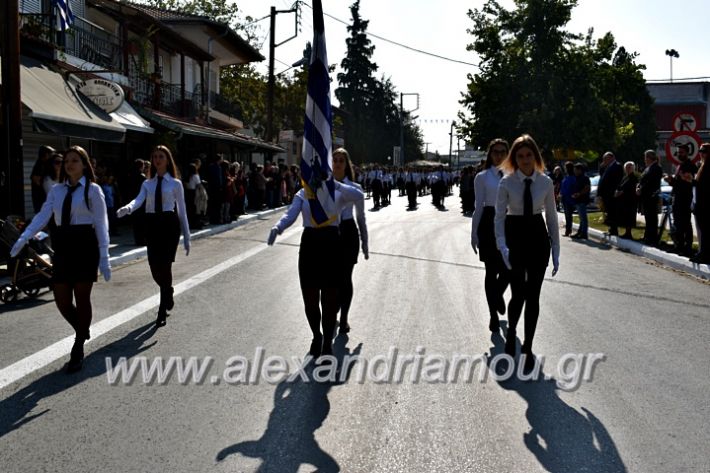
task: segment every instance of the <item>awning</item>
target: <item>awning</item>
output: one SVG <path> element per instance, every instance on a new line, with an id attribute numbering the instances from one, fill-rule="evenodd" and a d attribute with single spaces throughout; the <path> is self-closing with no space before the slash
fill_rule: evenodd
<path id="1" fill-rule="evenodd" d="M 26 57 L 21 57 L 21 100 L 31 111 L 30 115 L 36 128 L 43 132 L 52 133 L 59 135 L 108 142 L 122 142 L 125 136 L 126 128 L 114 118 L 94 104 L 91 100 L 76 91 L 75 85 L 79 82 L 76 78 L 67 80 L 59 73 L 51 70 L 41 63 Z"/>
<path id="2" fill-rule="evenodd" d="M 132 106 L 125 100 L 119 108 L 119 109 L 109 115 L 112 117 L 128 130 L 148 133 L 152 134 L 155 131 L 146 120 L 144 120 Z"/>
<path id="3" fill-rule="evenodd" d="M 154 110 L 144 109 L 139 109 L 140 113 L 146 118 L 156 124 L 178 133 L 200 137 L 233 142 L 245 145 L 267 151 L 278 152 L 285 152 L 284 148 L 264 141 L 258 138 L 238 133 L 185 121 L 176 118 Z"/>

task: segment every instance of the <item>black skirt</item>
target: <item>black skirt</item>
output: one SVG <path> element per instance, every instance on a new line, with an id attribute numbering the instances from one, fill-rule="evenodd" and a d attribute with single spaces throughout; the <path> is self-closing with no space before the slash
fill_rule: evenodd
<path id="1" fill-rule="evenodd" d="M 340 276 L 342 269 L 342 254 L 343 250 L 338 227 L 330 226 L 322 228 L 314 228 L 306 227 L 302 233 L 299 254 L 298 268 L 301 287 L 322 289 L 327 288 L 338 288 L 340 284 Z"/>
<path id="2" fill-rule="evenodd" d="M 357 264 L 359 249 L 359 234 L 357 226 L 354 219 L 348 219 L 341 221 L 339 226 L 343 258 L 344 263 L 350 265 Z"/>
<path id="3" fill-rule="evenodd" d="M 491 206 L 484 206 L 482 216 L 477 230 L 479 254 L 480 261 L 485 262 L 490 262 L 501 257 L 500 253 L 497 247 L 494 227 L 495 207 Z"/>
<path id="4" fill-rule="evenodd" d="M 511 265 L 514 269 L 537 267 L 544 267 L 548 265 L 551 252 L 551 244 L 545 221 L 541 213 L 531 217 L 507 215 L 505 222 L 506 243 L 510 251 L 509 258 Z"/>
<path id="5" fill-rule="evenodd" d="M 58 226 L 52 230 L 52 243 L 54 251 L 52 282 L 57 283 L 73 284 L 75 283 L 96 282 L 99 262 L 99 249 L 94 227 L 90 225 L 71 225 L 67 226 Z"/>
<path id="6" fill-rule="evenodd" d="M 180 237 L 180 223 L 176 212 L 164 212 L 160 213 L 145 213 L 145 224 L 147 251 L 149 264 L 165 264 L 174 262 Z"/>

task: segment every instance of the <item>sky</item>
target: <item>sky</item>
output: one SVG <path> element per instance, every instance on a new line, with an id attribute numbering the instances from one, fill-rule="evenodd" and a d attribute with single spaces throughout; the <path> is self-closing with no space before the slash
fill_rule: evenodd
<path id="1" fill-rule="evenodd" d="M 665 49 L 677 49 L 680 57 L 673 60 L 673 78 L 710 77 L 710 36 L 707 32 L 710 0 L 684 0 L 678 3 L 661 0 L 579 0 L 567 29 L 576 33 L 585 33 L 591 26 L 597 39 L 609 31 L 614 34 L 617 44 L 639 54 L 637 62 L 646 65 L 645 78 L 649 80 L 668 80 L 670 76 L 670 61 Z M 475 66 L 444 60 L 419 53 L 370 37 L 375 49 L 372 60 L 379 66 L 377 74 L 390 77 L 398 92 L 419 95 L 419 108 L 412 113 L 423 131 L 426 150 L 448 155 L 450 124 L 464 108 L 458 103 L 468 82 L 467 74 L 477 72 Z M 360 16 L 369 21 L 368 32 L 411 47 L 466 63 L 478 64 L 477 56 L 465 49 L 473 37 L 465 31 L 473 25 L 466 13 L 469 9 L 480 8 L 484 0 L 360 0 Z M 276 73 L 283 71 L 300 58 L 306 43 L 312 39 L 312 9 L 303 6 L 301 30 L 298 37 L 276 48 Z M 325 16 L 325 30 L 329 63 L 339 65 L 332 76 L 331 101 L 338 105 L 333 92 L 336 87 L 340 63 L 346 52 L 345 40 L 349 36 L 345 25 Z M 294 0 L 234 0 L 242 13 L 258 19 L 268 15 L 272 5 L 281 10 L 289 10 Z M 350 23 L 350 0 L 322 0 L 324 13 Z M 294 15 L 278 14 L 275 39 L 279 42 L 294 34 Z M 257 67 L 265 73 L 268 67 L 268 32 L 269 18 L 259 22 L 263 40 L 261 52 L 267 58 Z M 405 109 L 411 110 L 417 106 L 416 95 L 406 95 L 404 103 Z M 504 7 L 513 7 L 513 0 L 500 0 Z M 454 137 L 453 148 L 458 146 Z"/>

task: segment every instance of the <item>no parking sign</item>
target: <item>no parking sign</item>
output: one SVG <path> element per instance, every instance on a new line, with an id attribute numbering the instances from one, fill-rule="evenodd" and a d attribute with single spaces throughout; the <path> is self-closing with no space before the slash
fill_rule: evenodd
<path id="1" fill-rule="evenodd" d="M 678 165 L 680 163 L 676 156 L 677 148 L 682 145 L 688 145 L 689 150 L 689 154 L 688 154 L 690 161 L 695 162 L 700 158 L 698 151 L 703 139 L 694 131 L 675 131 L 666 142 L 665 149 L 667 159 L 672 163 Z"/>

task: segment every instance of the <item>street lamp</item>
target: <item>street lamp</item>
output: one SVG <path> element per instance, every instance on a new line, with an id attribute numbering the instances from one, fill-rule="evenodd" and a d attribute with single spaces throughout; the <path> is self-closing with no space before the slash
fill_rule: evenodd
<path id="1" fill-rule="evenodd" d="M 674 49 L 667 49 L 665 52 L 666 55 L 669 56 L 670 60 L 670 81 L 672 84 L 673 80 L 673 67 L 672 69 L 673 58 L 679 58 L 679 52 Z"/>

